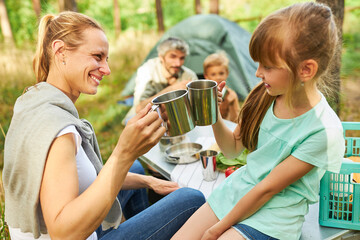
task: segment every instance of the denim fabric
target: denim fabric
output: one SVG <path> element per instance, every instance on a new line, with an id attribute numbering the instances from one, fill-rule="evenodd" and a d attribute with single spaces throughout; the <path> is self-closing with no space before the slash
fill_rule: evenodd
<path id="1" fill-rule="evenodd" d="M 122 209 L 124 215 L 126 219 L 128 219 L 144 210 L 145 209 L 149 206 L 149 201 L 146 189 L 142 188 L 143 189 L 127 190 L 121 190 L 118 195 L 118 198 L 120 202 Z M 130 172 L 144 175 L 145 173 L 143 168 L 141 164 L 137 159 L 128 171 Z"/>
<path id="2" fill-rule="evenodd" d="M 118 195 L 118 198 L 121 204 L 124 216 L 127 220 L 119 225 L 118 229 L 110 229 L 106 231 L 102 231 L 101 226 L 97 230 L 98 239 L 103 240 L 123 239 L 130 240 L 146 240 L 144 239 L 152 240 L 166 240 L 171 238 L 186 221 L 199 207 L 205 203 L 205 199 L 203 195 L 200 191 L 188 188 L 181 188 L 168 195 L 149 207 L 148 199 L 146 189 L 128 190 L 121 190 Z M 144 174 L 144 170 L 137 159 L 129 170 L 130 172 Z"/>
<path id="3" fill-rule="evenodd" d="M 237 224 L 232 227 L 239 232 L 245 239 L 250 240 L 277 240 L 277 239 L 267 235 L 251 227 L 244 224 Z"/>
<path id="4" fill-rule="evenodd" d="M 116 239 L 123 240 L 121 239 L 127 240 L 131 239 L 138 240 L 169 240 L 186 221 L 199 207 L 205 203 L 205 199 L 202 193 L 197 190 L 189 188 L 181 188 L 168 195 L 138 214 L 120 224 L 120 226 L 116 229 L 109 230 L 98 235 L 100 240 L 112 240 Z"/>

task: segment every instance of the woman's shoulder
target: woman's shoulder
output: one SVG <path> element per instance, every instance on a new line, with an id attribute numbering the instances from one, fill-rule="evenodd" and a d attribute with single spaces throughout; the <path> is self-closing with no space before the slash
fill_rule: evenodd
<path id="1" fill-rule="evenodd" d="M 75 142 L 76 146 L 76 152 L 79 152 L 79 149 L 81 145 L 82 139 L 80 134 L 76 128 L 75 125 L 69 125 L 65 127 L 57 134 L 56 138 L 57 137 L 60 137 L 66 134 L 71 133 L 74 135 Z"/>

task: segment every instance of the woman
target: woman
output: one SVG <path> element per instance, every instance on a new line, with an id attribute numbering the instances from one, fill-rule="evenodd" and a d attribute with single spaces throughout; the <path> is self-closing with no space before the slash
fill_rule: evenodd
<path id="1" fill-rule="evenodd" d="M 162 194 L 166 194 L 178 189 L 177 184 L 128 172 L 137 157 L 145 153 L 158 142 L 165 132 L 157 113 L 148 113 L 151 105 L 147 106 L 129 122 L 121 135 L 113 152 L 103 167 L 97 142 L 90 123 L 85 120 L 80 120 L 74 104 L 81 93 L 95 95 L 103 77 L 110 74 L 108 63 L 108 42 L 103 30 L 94 20 L 82 14 L 71 12 L 63 12 L 57 16 L 47 15 L 41 19 L 36 54 L 34 60 L 34 69 L 38 84 L 28 89 L 17 101 L 14 108 L 14 113 L 5 144 L 5 159 L 3 177 L 5 192 L 5 217 L 9 226 L 11 239 L 102 239 L 169 239 L 186 220 L 204 201 L 202 194 L 194 190 L 186 189 L 179 189 L 145 210 L 134 209 L 139 205 L 125 207 L 124 214 L 135 215 L 121 224 L 122 210 L 119 202 L 129 197 L 121 192 L 117 197 L 120 190 L 136 189 L 149 187 Z"/>

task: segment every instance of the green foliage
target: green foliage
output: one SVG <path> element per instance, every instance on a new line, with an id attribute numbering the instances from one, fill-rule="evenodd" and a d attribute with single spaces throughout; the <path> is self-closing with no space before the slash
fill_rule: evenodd
<path id="1" fill-rule="evenodd" d="M 10 237 L 8 227 L 5 223 L 4 218 L 5 220 L 5 215 L 4 217 L 5 211 L 5 204 L 3 199 L 1 199 L 0 204 L 0 239 L 5 240 L 10 240 Z"/>
<path id="2" fill-rule="evenodd" d="M 226 1 L 220 1 L 220 15 L 230 20 L 244 19 L 258 17 L 250 21 L 239 21 L 240 26 L 251 32 L 255 29 L 261 19 L 277 9 L 299 2 L 312 1 L 310 0 L 243 0 L 228 0 Z M 154 0 L 136 0 L 128 1 L 118 0 L 120 9 L 121 27 L 123 31 L 128 30 L 148 31 L 157 29 L 156 9 Z M 7 0 L 6 4 L 11 25 L 16 42 L 18 46 L 24 45 L 25 43 L 36 39 L 36 31 L 37 21 L 31 0 Z M 94 0 L 77 0 L 78 11 L 94 18 L 102 24 L 109 38 L 114 38 L 113 5 L 113 0 L 104 0 L 100 1 Z M 193 0 L 162 0 L 163 16 L 165 28 L 168 29 L 184 19 L 195 14 Z M 344 21 L 344 32 L 351 33 L 359 32 L 360 26 L 360 10 L 359 9 L 346 13 Z M 58 1 L 54 0 L 41 0 L 42 14 L 51 13 L 57 14 L 58 10 Z M 354 7 L 359 5 L 359 0 L 345 0 L 345 7 Z M 209 12 L 209 1 L 201 1 L 204 15 Z M 0 38 L 0 41 L 4 39 Z"/>
<path id="3" fill-rule="evenodd" d="M 56 0 L 42 0 L 40 1 L 41 5 L 41 15 L 50 14 L 48 13 L 54 14 L 58 13 L 58 1 Z"/>
<path id="4" fill-rule="evenodd" d="M 347 33 L 343 35 L 343 48 L 342 59 L 341 74 L 343 77 L 347 77 L 351 75 L 354 77 L 360 77 L 360 32 L 356 33 L 352 33 L 354 34 Z"/>
<path id="5" fill-rule="evenodd" d="M 155 1 L 145 0 L 146 1 L 136 0 L 131 1 L 120 1 L 120 13 L 122 30 L 130 29 L 135 30 L 144 31 L 155 30 L 157 26 L 156 14 Z"/>
<path id="6" fill-rule="evenodd" d="M 98 0 L 83 0 L 77 2 L 78 10 L 80 12 L 92 17 L 101 23 L 108 35 L 113 32 L 111 30 L 114 28 L 113 23 L 113 1 L 109 0 L 102 0 L 100 5 Z"/>
<path id="7" fill-rule="evenodd" d="M 6 6 L 8 10 L 9 21 L 10 21 L 13 34 L 16 41 L 18 45 L 22 45 L 26 42 L 33 41 L 35 36 L 36 30 L 35 26 L 37 22 L 37 19 L 34 10 L 33 10 L 31 1 L 15 0 L 10 1 L 6 1 Z"/>
<path id="8" fill-rule="evenodd" d="M 238 22 L 240 26 L 252 33 L 258 24 L 259 24 L 260 20 L 276 10 L 282 7 L 288 6 L 295 3 L 312 1 L 310 0 L 265 0 L 244 0 L 239 4 L 239 0 L 228 0 L 226 1 L 221 1 L 222 8 L 220 10 L 220 15 L 230 20 L 246 19 L 250 18 L 259 17 L 259 18 L 249 21 L 242 21 Z"/>
<path id="9" fill-rule="evenodd" d="M 167 29 L 181 21 L 195 14 L 194 7 L 194 1 L 189 1 L 181 0 L 177 1 L 169 0 L 162 0 L 162 4 L 164 19 L 164 25 L 166 29 Z"/>

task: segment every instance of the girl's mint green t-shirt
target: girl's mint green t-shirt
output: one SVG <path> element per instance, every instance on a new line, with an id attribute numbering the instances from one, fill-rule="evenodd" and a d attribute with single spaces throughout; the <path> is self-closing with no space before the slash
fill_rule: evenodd
<path id="1" fill-rule="evenodd" d="M 274 101 L 266 113 L 260 127 L 257 149 L 247 156 L 247 165 L 239 169 L 227 178 L 208 198 L 208 203 L 218 218 L 222 219 L 249 190 L 262 180 L 281 162 L 291 155 L 315 166 L 309 173 L 274 196 L 259 210 L 241 223 L 248 225 L 270 236 L 280 239 L 299 239 L 304 218 L 308 211 L 308 204 L 312 204 L 318 201 L 320 181 L 326 171 L 339 172 L 345 149 L 342 125 L 338 117 L 328 104 L 323 95 L 321 101 L 313 108 L 304 114 L 293 119 L 278 119 L 273 112 Z"/>

